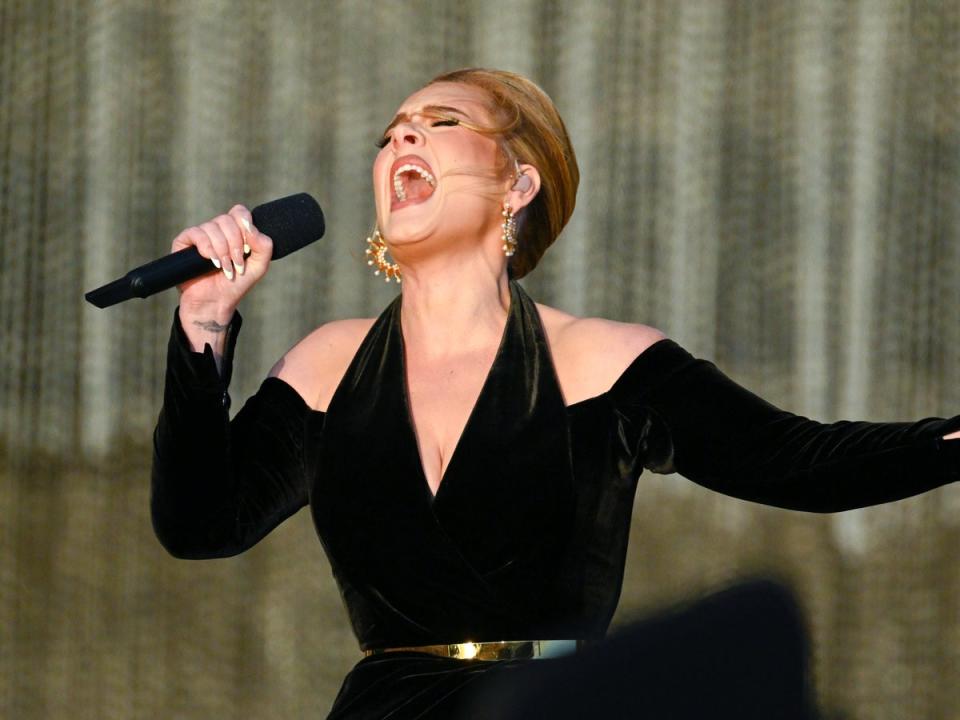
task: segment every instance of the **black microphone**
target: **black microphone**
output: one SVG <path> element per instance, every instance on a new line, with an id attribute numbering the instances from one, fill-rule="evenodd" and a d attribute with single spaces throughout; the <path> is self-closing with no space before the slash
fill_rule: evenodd
<path id="1" fill-rule="evenodd" d="M 125 276 L 85 294 L 85 299 L 97 307 L 104 308 L 135 297 L 143 298 L 209 272 L 218 272 L 209 259 L 200 255 L 195 246 L 165 256 L 129 271 Z M 299 193 L 262 204 L 252 210 L 253 223 L 258 230 L 273 240 L 272 260 L 279 259 L 319 239 L 325 231 L 324 216 L 316 200 L 307 193 Z"/>

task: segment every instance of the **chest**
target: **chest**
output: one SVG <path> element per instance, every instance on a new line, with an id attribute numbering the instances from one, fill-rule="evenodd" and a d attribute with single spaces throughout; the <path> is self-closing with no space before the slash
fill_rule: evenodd
<path id="1" fill-rule="evenodd" d="M 423 471 L 432 492 L 436 493 L 482 392 L 496 353 L 496 347 L 439 359 L 420 358 L 413 354 L 407 357 L 406 370 L 406 384 L 409 411 L 419 450 Z"/>

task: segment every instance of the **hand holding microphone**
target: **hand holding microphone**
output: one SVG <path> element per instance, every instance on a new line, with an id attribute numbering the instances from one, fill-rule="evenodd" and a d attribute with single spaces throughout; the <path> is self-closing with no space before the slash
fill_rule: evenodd
<path id="1" fill-rule="evenodd" d="M 300 193 L 266 203 L 248 211 L 242 206 L 236 206 L 227 214 L 181 232 L 173 242 L 173 253 L 130 271 L 123 277 L 85 294 L 86 299 L 98 307 L 103 308 L 134 297 L 143 298 L 178 284 L 183 294 L 181 302 L 208 305 L 234 306 L 248 289 L 263 276 L 270 260 L 278 259 L 322 237 L 325 227 L 323 214 L 317 202 L 308 194 Z M 250 258 L 243 258 L 245 245 L 250 246 Z M 214 258 L 219 265 L 219 270 L 213 263 Z"/>
<path id="2" fill-rule="evenodd" d="M 145 297 L 177 285 L 181 293 L 179 313 L 180 323 L 194 351 L 202 351 L 207 343 L 212 347 L 219 369 L 225 340 L 224 332 L 241 298 L 266 272 L 271 259 L 278 259 L 318 239 L 323 235 L 325 227 L 322 211 L 312 196 L 302 193 L 263 204 L 249 211 L 243 205 L 236 205 L 228 212 L 200 225 L 185 229 L 174 239 L 171 254 L 132 270 L 123 277 L 86 294 L 84 298 L 98 307 L 103 308 L 134 297 Z"/>
<path id="3" fill-rule="evenodd" d="M 212 263 L 206 274 L 186 280 L 179 285 L 181 312 L 203 309 L 217 317 L 229 319 L 243 295 L 267 273 L 273 249 L 273 240 L 255 226 L 251 212 L 242 205 L 236 205 L 228 212 L 199 225 L 185 229 L 173 240 L 171 252 L 175 253 L 194 246 L 198 254 Z M 214 268 L 221 272 L 210 272 Z"/>

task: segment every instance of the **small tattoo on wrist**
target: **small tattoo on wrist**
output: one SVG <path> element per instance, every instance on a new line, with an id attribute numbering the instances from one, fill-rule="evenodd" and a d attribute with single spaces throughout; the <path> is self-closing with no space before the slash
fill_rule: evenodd
<path id="1" fill-rule="evenodd" d="M 212 320 L 204 321 L 198 321 L 194 320 L 193 324 L 211 333 L 222 333 L 227 329 L 228 325 L 224 325 Z"/>

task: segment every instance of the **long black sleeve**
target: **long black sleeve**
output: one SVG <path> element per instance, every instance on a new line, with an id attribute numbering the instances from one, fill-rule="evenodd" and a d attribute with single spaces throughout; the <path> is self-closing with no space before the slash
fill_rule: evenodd
<path id="1" fill-rule="evenodd" d="M 671 340 L 661 340 L 639 356 L 610 391 L 618 411 L 628 419 L 632 414 L 652 418 L 648 446 L 659 449 L 647 459 L 646 466 L 659 472 L 677 472 L 699 484 L 728 495 L 775 506 L 814 512 L 833 512 L 888 502 L 917 494 L 960 479 L 960 440 L 943 441 L 942 436 L 960 429 L 960 415 L 950 419 L 930 418 L 911 423 L 835 422 L 827 425 L 781 410 L 736 384 L 709 362 L 697 359 Z"/>
<path id="2" fill-rule="evenodd" d="M 192 352 L 176 312 L 168 346 L 164 402 L 154 434 L 151 504 L 153 524 L 158 539 L 172 555 L 185 558 L 227 557 L 245 551 L 307 502 L 304 450 L 312 415 L 323 417 L 310 409 L 295 390 L 278 378 L 268 378 L 231 421 L 229 417 L 229 385 L 234 347 L 242 319 L 237 313 L 229 325 L 221 377 L 208 344 L 202 353 Z"/>

